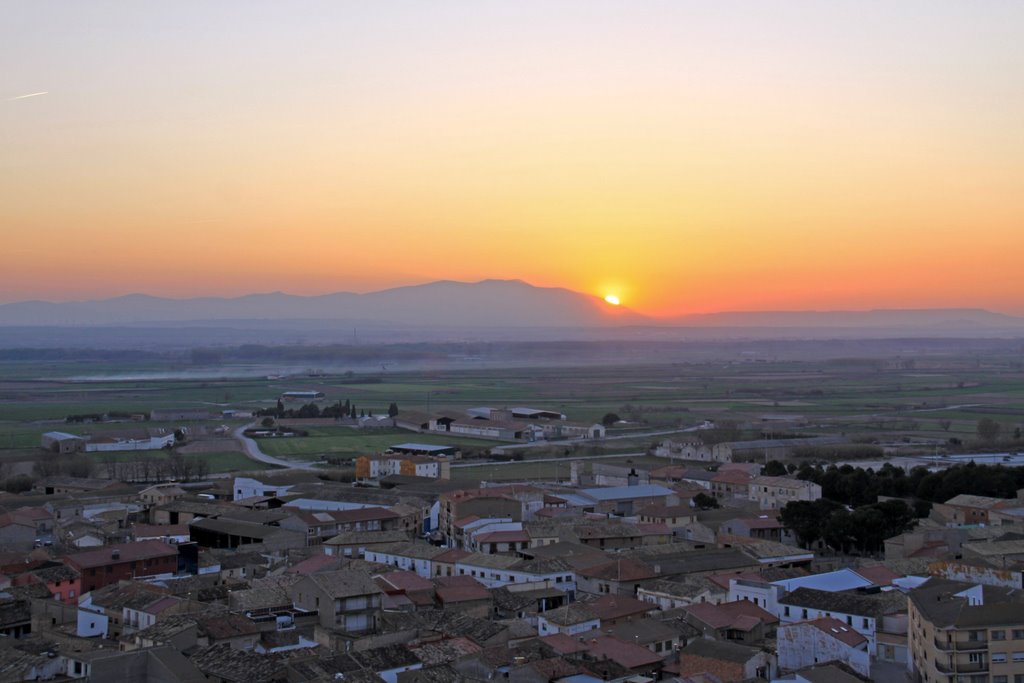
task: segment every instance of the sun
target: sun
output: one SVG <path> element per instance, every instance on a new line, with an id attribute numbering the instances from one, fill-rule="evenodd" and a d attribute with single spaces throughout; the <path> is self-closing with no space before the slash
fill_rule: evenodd
<path id="1" fill-rule="evenodd" d="M 616 306 L 620 305 L 620 301 L 619 297 L 613 294 L 609 294 L 605 296 L 604 300 L 609 304 Z"/>

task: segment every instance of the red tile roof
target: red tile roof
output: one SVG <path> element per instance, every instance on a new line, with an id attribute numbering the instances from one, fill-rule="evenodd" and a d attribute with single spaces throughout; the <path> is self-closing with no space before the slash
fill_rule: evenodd
<path id="1" fill-rule="evenodd" d="M 805 623 L 818 629 L 828 635 L 851 647 L 857 647 L 863 643 L 867 642 L 866 638 L 851 627 L 843 622 L 831 617 L 823 617 L 810 621 L 797 623 Z"/>
<path id="2" fill-rule="evenodd" d="M 420 576 L 414 572 L 410 571 L 393 571 L 374 577 L 378 584 L 387 592 L 400 591 L 432 591 L 434 587 L 433 583 L 427 579 Z"/>
<path id="3" fill-rule="evenodd" d="M 659 576 L 652 566 L 639 561 L 628 559 L 616 559 L 603 562 L 577 570 L 577 575 L 589 578 L 623 581 L 634 581 L 652 578 Z"/>
<path id="4" fill-rule="evenodd" d="M 453 548 L 433 557 L 431 561 L 434 563 L 453 563 L 472 555 L 472 553 L 463 549 Z"/>
<path id="5" fill-rule="evenodd" d="M 749 631 L 761 623 L 769 624 L 778 623 L 778 617 L 764 610 L 750 601 L 740 600 L 720 604 L 700 603 L 684 606 L 683 610 L 715 629 L 721 629 L 725 628 L 745 631 Z"/>
<path id="6" fill-rule="evenodd" d="M 314 555 L 288 568 L 285 573 L 305 575 L 322 571 L 327 571 L 340 569 L 344 559 L 337 556 L 319 555 Z"/>
<path id="7" fill-rule="evenodd" d="M 852 570 L 857 574 L 877 586 L 888 586 L 892 585 L 892 581 L 902 576 L 883 565 L 868 567 L 862 567 Z"/>
<path id="8" fill-rule="evenodd" d="M 652 652 L 646 648 L 631 643 L 627 643 L 610 636 L 605 635 L 587 641 L 589 651 L 592 656 L 598 659 L 607 658 L 628 669 L 634 669 L 657 664 L 661 662 L 662 656 Z"/>
<path id="9" fill-rule="evenodd" d="M 554 649 L 558 654 L 563 655 L 571 654 L 588 650 L 587 646 L 572 636 L 560 632 L 552 635 L 542 637 L 539 640 Z"/>
<path id="10" fill-rule="evenodd" d="M 474 536 L 474 540 L 478 543 L 506 543 L 513 542 L 518 543 L 525 542 L 529 542 L 530 536 L 528 532 L 524 530 L 518 531 L 511 530 L 507 531 L 496 531 Z"/>
<path id="11" fill-rule="evenodd" d="M 95 549 L 67 555 L 66 559 L 80 569 L 85 568 L 100 567 L 112 564 L 171 556 L 177 556 L 178 550 L 176 546 L 170 545 L 158 540 L 149 540 L 138 542 L 103 546 Z M 116 552 L 120 557 L 114 558 Z"/>
<path id="12" fill-rule="evenodd" d="M 591 609 L 602 621 L 613 620 L 633 615 L 645 614 L 657 608 L 656 605 L 625 596 L 611 595 L 606 595 L 587 604 Z"/>

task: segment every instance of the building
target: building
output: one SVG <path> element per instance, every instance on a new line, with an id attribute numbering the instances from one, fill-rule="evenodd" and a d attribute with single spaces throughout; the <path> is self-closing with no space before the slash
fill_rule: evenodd
<path id="1" fill-rule="evenodd" d="M 781 521 L 776 516 L 762 515 L 757 517 L 732 519 L 722 523 L 719 529 L 719 536 L 734 536 L 774 542 L 789 545 L 796 545 L 797 541 L 795 535 L 785 528 Z"/>
<path id="2" fill-rule="evenodd" d="M 415 455 L 391 454 L 359 456 L 355 462 L 355 475 L 358 480 L 378 480 L 388 476 L 399 475 L 435 479 L 441 478 L 450 479 L 450 461 L 446 458 Z"/>
<path id="3" fill-rule="evenodd" d="M 305 510 L 286 506 L 280 509 L 289 512 L 290 516 L 277 522 L 280 528 L 302 533 L 306 539 L 307 545 L 319 545 L 323 542 L 344 532 L 373 532 L 394 530 L 398 528 L 399 514 L 389 509 L 382 507 L 368 507 L 345 510 Z"/>
<path id="4" fill-rule="evenodd" d="M 281 394 L 280 398 L 285 401 L 315 401 L 325 398 L 324 392 L 313 390 L 307 391 L 286 391 Z"/>
<path id="5" fill-rule="evenodd" d="M 999 510 L 1012 508 L 1020 506 L 1021 502 L 1019 498 L 1005 499 L 976 495 L 960 494 L 942 504 L 933 505 L 932 517 L 950 526 L 984 526 L 1001 521 L 994 513 Z"/>
<path id="6" fill-rule="evenodd" d="M 869 677 L 871 665 L 867 638 L 848 625 L 834 618 L 825 617 L 818 619 L 787 624 L 778 629 L 776 636 L 778 663 L 780 670 L 791 671 L 829 662 L 839 662 L 849 667 L 862 676 Z"/>
<path id="7" fill-rule="evenodd" d="M 794 501 L 814 501 L 822 498 L 822 490 L 820 486 L 812 482 L 787 477 L 757 476 L 750 480 L 749 487 L 749 500 L 757 502 L 762 510 L 773 510 L 782 508 L 788 503 Z"/>
<path id="8" fill-rule="evenodd" d="M 379 621 L 382 604 L 383 590 L 368 576 L 357 571 L 340 570 L 307 575 L 300 578 L 290 589 L 295 608 L 308 612 L 317 612 L 319 625 L 329 629 L 341 629 L 348 632 L 363 632 L 375 630 Z"/>
<path id="9" fill-rule="evenodd" d="M 906 634 L 907 622 L 907 598 L 899 591 L 868 593 L 834 592 L 805 588 L 799 588 L 778 599 L 778 615 L 783 624 L 829 617 L 845 623 L 868 640 L 868 653 L 873 656 L 877 654 L 880 633 Z"/>
<path id="10" fill-rule="evenodd" d="M 178 566 L 178 547 L 158 541 L 141 541 L 143 542 L 117 544 L 71 554 L 65 557 L 65 562 L 81 574 L 81 589 L 83 593 L 116 583 L 122 580 L 130 580 L 137 577 L 168 575 L 176 573 Z"/>
<path id="11" fill-rule="evenodd" d="M 749 498 L 751 482 L 754 477 L 747 472 L 736 470 L 719 470 L 711 479 L 711 489 L 713 497 L 721 499 L 731 499 L 736 498 L 745 499 Z"/>
<path id="12" fill-rule="evenodd" d="M 173 430 L 162 428 L 148 428 L 148 429 L 96 434 L 87 436 L 84 451 L 91 452 L 130 451 L 158 450 L 172 447 L 175 442 L 175 436 Z"/>
<path id="13" fill-rule="evenodd" d="M 41 435 L 41 447 L 48 451 L 59 454 L 65 454 L 79 452 L 85 450 L 85 439 L 80 436 L 57 431 L 45 433 Z"/>
<path id="14" fill-rule="evenodd" d="M 914 681 L 934 683 L 953 683 L 983 681 L 994 683 L 1015 683 L 1024 680 L 1024 594 L 1019 590 L 932 578 L 909 593 L 908 669 Z"/>
<path id="15" fill-rule="evenodd" d="M 502 490 L 475 489 L 448 492 L 441 495 L 440 500 L 438 523 L 440 532 L 452 547 L 461 547 L 461 534 L 456 525 L 457 521 L 473 516 L 480 518 L 508 518 L 512 521 L 522 521 L 524 504 L 520 501 L 505 495 Z"/>

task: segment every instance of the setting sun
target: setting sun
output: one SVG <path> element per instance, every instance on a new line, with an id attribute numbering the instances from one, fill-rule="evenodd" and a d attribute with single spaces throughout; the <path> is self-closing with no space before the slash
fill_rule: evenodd
<path id="1" fill-rule="evenodd" d="M 613 294 L 609 294 L 605 296 L 604 300 L 609 304 L 617 306 L 620 305 L 620 301 L 619 297 Z"/>

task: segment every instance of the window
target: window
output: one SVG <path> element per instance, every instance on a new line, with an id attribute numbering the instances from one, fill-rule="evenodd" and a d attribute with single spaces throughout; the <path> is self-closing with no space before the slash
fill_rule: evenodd
<path id="1" fill-rule="evenodd" d="M 1024 630 L 1018 629 L 1014 629 L 1012 632 L 1012 638 L 1015 640 L 1019 640 L 1024 639 Z"/>
<path id="2" fill-rule="evenodd" d="M 1007 653 L 1003 652 L 993 652 L 991 655 L 991 663 L 1005 663 L 1007 660 Z"/>
<path id="3" fill-rule="evenodd" d="M 867 618 L 863 618 L 862 621 L 862 628 L 867 629 L 869 628 L 869 619 Z"/>
<path id="4" fill-rule="evenodd" d="M 1000 675 L 1002 676 L 994 676 L 992 680 L 993 682 L 994 683 L 1008 683 L 1008 676 L 1004 675 Z"/>
<path id="5" fill-rule="evenodd" d="M 991 640 L 996 641 L 1001 641 L 1005 640 L 1005 630 L 992 630 L 990 636 Z"/>
<path id="6" fill-rule="evenodd" d="M 803 619 L 807 619 L 808 617 L 808 611 L 805 607 L 803 610 L 802 608 L 802 617 Z"/>
<path id="7" fill-rule="evenodd" d="M 790 615 L 790 608 L 789 606 L 785 606 L 784 609 L 784 616 L 789 617 Z"/>
<path id="8" fill-rule="evenodd" d="M 1024 662 L 1024 652 L 1013 652 L 1012 658 L 1013 662 Z"/>

